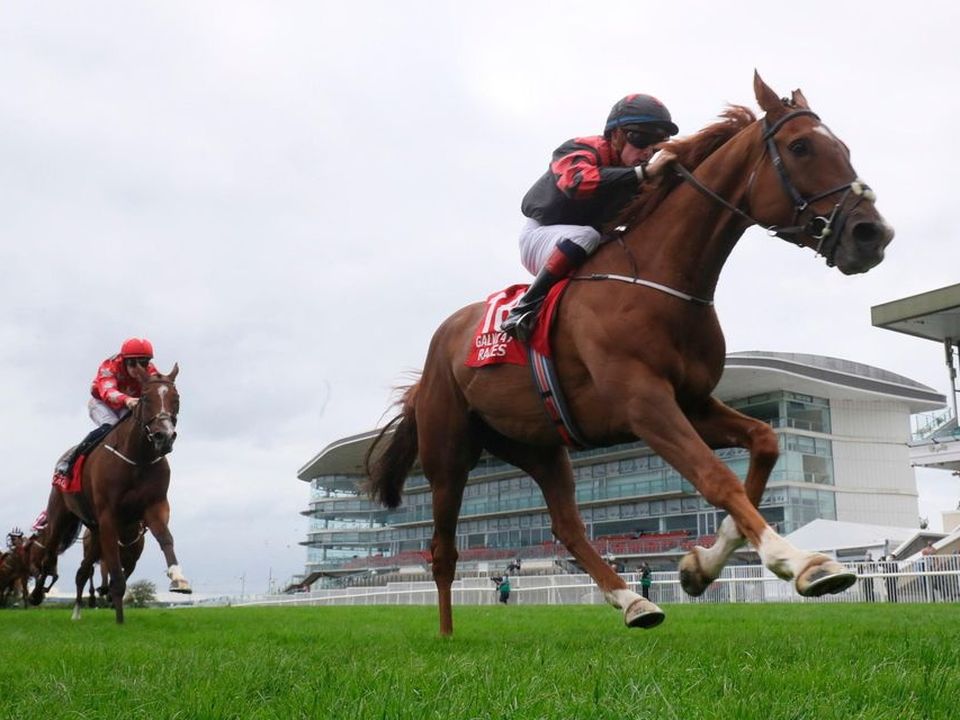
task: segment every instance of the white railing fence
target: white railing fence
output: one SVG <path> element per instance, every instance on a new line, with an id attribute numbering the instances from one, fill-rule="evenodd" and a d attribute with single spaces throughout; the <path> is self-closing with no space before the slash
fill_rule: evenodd
<path id="1" fill-rule="evenodd" d="M 876 562 L 849 564 L 859 575 L 859 581 L 846 592 L 819 598 L 803 598 L 796 593 L 792 583 L 781 580 L 760 565 L 726 567 L 721 576 L 698 599 L 686 595 L 680 586 L 677 572 L 655 572 L 649 598 L 656 603 L 693 603 L 832 602 L 836 603 L 881 602 L 960 602 L 960 555 L 927 557 L 911 563 Z M 236 606 L 351 605 L 432 605 L 437 603 L 436 587 L 431 580 L 410 582 L 392 582 L 382 586 L 331 588 L 308 593 L 232 598 L 228 604 Z M 584 574 L 512 576 L 509 603 L 523 605 L 603 604 L 604 599 L 590 577 Z M 499 602 L 495 584 L 487 575 L 456 580 L 452 589 L 454 603 L 461 605 L 489 605 Z M 632 590 L 641 591 L 639 574 L 626 573 L 622 576 Z"/>

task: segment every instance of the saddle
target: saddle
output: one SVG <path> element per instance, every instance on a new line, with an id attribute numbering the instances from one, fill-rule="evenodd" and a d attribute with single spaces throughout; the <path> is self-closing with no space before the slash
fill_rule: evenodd
<path id="1" fill-rule="evenodd" d="M 530 341 L 526 344 L 514 339 L 501 330 L 501 323 L 514 305 L 520 300 L 527 286 L 515 285 L 488 297 L 485 310 L 474 333 L 472 346 L 465 363 L 469 367 L 480 368 L 504 363 L 530 366 L 537 390 L 548 417 L 555 427 L 565 445 L 580 449 L 590 447 L 583 438 L 567 406 L 553 361 L 553 352 L 550 341 L 550 333 L 561 297 L 571 281 L 570 277 L 557 282 L 549 291 L 540 309 Z"/>
<path id="2" fill-rule="evenodd" d="M 109 424 L 103 424 L 89 433 L 80 444 L 72 447 L 63 454 L 58 461 L 53 477 L 52 484 L 58 487 L 62 492 L 71 494 L 80 492 L 82 471 L 84 462 L 89 453 L 107 436 L 114 426 Z"/>

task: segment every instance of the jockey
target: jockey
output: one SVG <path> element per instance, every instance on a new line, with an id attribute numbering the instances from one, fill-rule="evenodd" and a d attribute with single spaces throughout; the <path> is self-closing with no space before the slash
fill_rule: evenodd
<path id="1" fill-rule="evenodd" d="M 129 338 L 123 342 L 119 353 L 103 360 L 91 385 L 91 398 L 88 402 L 89 415 L 97 426 L 76 448 L 61 459 L 56 468 L 56 474 L 69 477 L 70 469 L 76 458 L 88 451 L 94 444 L 107 434 L 116 423 L 137 405 L 142 389 L 142 380 L 147 377 L 160 374 L 152 363 L 153 347 L 149 340 L 142 338 Z"/>
<path id="2" fill-rule="evenodd" d="M 645 181 L 659 177 L 675 156 L 666 151 L 657 154 L 657 145 L 679 132 L 667 108 L 656 98 L 643 94 L 631 94 L 618 101 L 609 114 L 602 136 L 582 137 L 569 140 L 555 150 L 547 172 L 532 186 L 523 199 L 521 210 L 527 219 L 520 236 L 521 261 L 536 277 L 501 325 L 501 330 L 524 343 L 529 340 L 541 304 L 552 286 L 581 265 L 601 245 L 601 227 L 613 219 L 640 190 Z"/>

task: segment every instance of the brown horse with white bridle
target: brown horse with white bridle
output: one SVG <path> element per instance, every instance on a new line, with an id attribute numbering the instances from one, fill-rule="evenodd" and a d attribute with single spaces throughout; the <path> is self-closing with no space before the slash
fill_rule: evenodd
<path id="1" fill-rule="evenodd" d="M 169 375 L 143 376 L 141 397 L 133 412 L 120 421 L 87 458 L 82 469 L 82 490 L 78 493 L 63 493 L 57 486 L 52 489 L 47 509 L 47 529 L 44 535 L 44 544 L 47 549 L 32 599 L 37 604 L 43 600 L 45 576 L 56 574 L 57 556 L 76 539 L 81 522 L 97 532 L 100 544 L 100 562 L 107 568 L 109 592 L 119 624 L 123 622 L 123 602 L 126 586 L 120 551 L 121 531 L 143 521 L 158 542 L 166 559 L 173 592 L 191 593 L 191 589 L 180 568 L 174 550 L 174 541 L 168 527 L 170 509 L 167 497 L 171 470 L 165 456 L 173 450 L 180 396 L 174 383 L 179 370 L 176 364 Z"/>
<path id="2" fill-rule="evenodd" d="M 807 597 L 839 592 L 853 584 L 857 576 L 828 556 L 795 549 L 768 525 L 757 509 L 778 454 L 777 436 L 767 424 L 732 410 L 711 395 L 723 372 L 726 347 L 712 299 L 727 257 L 748 227 L 758 225 L 786 240 L 815 250 L 846 275 L 866 272 L 880 262 L 894 232 L 875 209 L 873 192 L 856 176 L 847 147 L 818 119 L 799 90 L 783 101 L 755 73 L 754 94 L 765 115 L 758 120 L 748 108 L 731 106 L 718 122 L 692 136 L 665 144 L 677 156 L 676 173 L 642 196 L 624 214 L 627 231 L 592 256 L 566 291 L 551 332 L 554 359 L 568 406 L 586 444 L 604 447 L 641 438 L 695 487 L 706 500 L 727 512 L 711 549 L 697 547 L 680 561 L 681 586 L 698 596 L 717 577 L 733 551 L 749 541 L 764 565 Z M 528 473 L 542 489 L 555 534 L 599 586 L 609 603 L 621 609 L 627 626 L 653 627 L 665 618 L 659 607 L 632 591 L 589 543 L 575 501 L 575 485 L 568 454 L 532 383 L 530 368 L 514 365 L 473 368 L 464 364 L 485 305 L 479 302 L 452 314 L 434 334 L 420 380 L 403 394 L 400 414 L 386 426 L 367 456 L 369 491 L 389 508 L 399 505 L 403 483 L 418 455 L 433 495 L 432 571 L 438 590 L 441 635 L 452 634 L 451 590 L 457 558 L 455 531 L 467 476 L 484 450 Z M 748 449 L 750 462 L 745 484 L 711 451 L 729 446 Z"/>

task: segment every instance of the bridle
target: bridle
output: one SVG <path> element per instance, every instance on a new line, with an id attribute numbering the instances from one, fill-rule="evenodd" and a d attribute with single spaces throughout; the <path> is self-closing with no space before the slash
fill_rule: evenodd
<path id="1" fill-rule="evenodd" d="M 793 218 L 789 226 L 766 225 L 760 222 L 701 183 L 690 171 L 678 164 L 674 165 L 676 171 L 683 179 L 705 195 L 713 199 L 751 224 L 765 228 L 768 233 L 802 247 L 807 247 L 800 237 L 806 236 L 818 242 L 813 250 L 825 258 L 828 266 L 833 266 L 840 235 L 850 213 L 864 200 L 875 202 L 875 193 L 856 175 L 851 181 L 806 198 L 799 192 L 790 178 L 774 139 L 779 130 L 789 121 L 798 117 L 810 116 L 819 121 L 819 115 L 808 109 L 799 109 L 788 113 L 769 127 L 765 116 L 762 120 L 765 153 L 769 156 L 784 189 L 794 206 Z M 818 215 L 812 207 L 813 203 L 839 193 L 843 193 L 828 214 Z M 749 180 L 746 196 L 750 195 L 756 176 L 755 168 Z M 852 194 L 857 198 L 849 207 L 845 207 L 847 199 Z M 809 212 L 810 216 L 806 223 L 799 224 L 804 214 Z"/>
<path id="2" fill-rule="evenodd" d="M 153 443 L 155 434 L 150 429 L 150 425 L 157 421 L 169 420 L 174 427 L 177 423 L 177 414 L 162 410 L 144 422 L 142 418 L 142 404 L 138 403 L 133 413 L 131 420 L 138 424 L 142 428 L 148 442 Z M 172 449 L 158 454 L 154 459 L 146 463 L 140 463 L 127 457 L 114 447 L 104 443 L 104 448 L 115 455 L 128 464 L 134 466 L 155 464 L 165 457 Z M 168 380 L 154 379 L 148 382 L 174 387 L 174 383 Z"/>
<path id="3" fill-rule="evenodd" d="M 150 429 L 150 425 L 158 421 L 169 420 L 174 427 L 177 423 L 177 414 L 162 410 L 145 421 L 139 420 L 148 441 L 152 442 L 154 438 L 154 434 Z M 164 385 L 170 387 L 174 387 L 174 384 L 168 380 L 155 379 L 148 382 Z M 141 404 L 137 404 L 137 414 L 140 415 Z"/>

